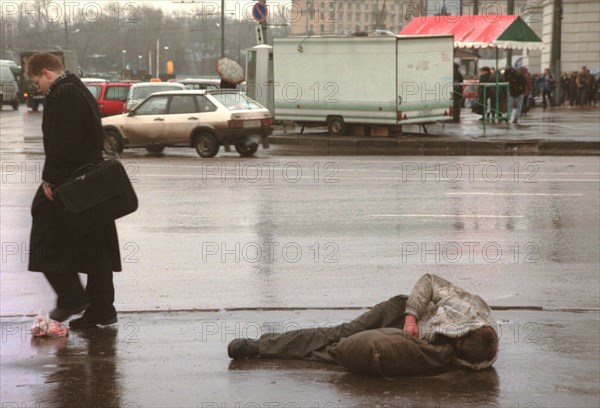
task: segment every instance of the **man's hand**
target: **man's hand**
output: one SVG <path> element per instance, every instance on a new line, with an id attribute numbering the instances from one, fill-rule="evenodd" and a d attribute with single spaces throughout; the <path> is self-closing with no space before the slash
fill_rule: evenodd
<path id="1" fill-rule="evenodd" d="M 53 193 L 51 184 L 45 181 L 42 184 L 43 190 L 46 197 L 51 201 L 53 201 Z"/>
<path id="2" fill-rule="evenodd" d="M 416 337 L 418 337 L 419 333 L 417 322 L 415 317 L 407 314 L 405 317 L 405 321 L 403 330 L 407 332 Z"/>

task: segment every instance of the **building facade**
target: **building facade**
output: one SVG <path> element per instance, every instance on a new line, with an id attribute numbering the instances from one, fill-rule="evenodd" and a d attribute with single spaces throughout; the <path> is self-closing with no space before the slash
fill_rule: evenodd
<path id="1" fill-rule="evenodd" d="M 294 0 L 291 7 L 295 12 L 295 17 L 291 22 L 292 35 L 321 35 L 350 34 L 356 32 L 373 32 L 377 30 L 387 30 L 397 33 L 406 21 L 407 4 L 414 3 L 401 0 L 382 0 L 358 1 L 354 0 L 336 1 L 324 1 Z M 413 16 L 410 9 L 408 10 L 411 19 Z"/>
<path id="2" fill-rule="evenodd" d="M 561 56 L 560 61 L 561 71 L 579 71 L 582 66 L 586 66 L 594 72 L 600 71 L 600 0 L 562 0 L 561 41 Z M 541 69 L 551 66 L 551 47 L 555 16 L 554 9 L 554 0 L 546 0 L 541 3 L 543 10 L 543 25 L 540 36 L 546 45 L 541 57 Z"/>
<path id="3" fill-rule="evenodd" d="M 372 33 L 378 30 L 386 30 L 396 34 L 413 18 L 422 15 L 508 14 L 509 6 L 512 5 L 512 13 L 520 16 L 542 40 L 545 45 L 544 51 L 535 50 L 513 51 L 512 64 L 529 66 L 531 72 L 541 72 L 545 67 L 549 67 L 552 49 L 552 36 L 555 1 L 562 1 L 561 54 L 561 71 L 579 70 L 584 64 L 593 71 L 600 69 L 600 0 L 516 0 L 509 3 L 509 0 L 364 0 L 328 1 L 294 0 L 291 7 L 295 10 L 295 18 L 290 22 L 292 35 L 344 35 L 360 32 Z M 493 58 L 494 52 L 481 50 L 480 54 L 484 60 Z M 505 55 L 503 51 L 501 55 L 503 66 Z"/>

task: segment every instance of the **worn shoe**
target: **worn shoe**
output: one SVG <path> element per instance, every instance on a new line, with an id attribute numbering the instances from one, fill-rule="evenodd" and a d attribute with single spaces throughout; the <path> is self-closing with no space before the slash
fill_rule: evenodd
<path id="1" fill-rule="evenodd" d="M 254 357 L 258 356 L 259 348 L 256 340 L 249 339 L 245 338 L 239 338 L 231 341 L 229 344 L 227 349 L 229 357 L 233 359 L 238 359 Z"/>
<path id="2" fill-rule="evenodd" d="M 73 329 L 79 329 L 95 327 L 98 325 L 103 326 L 114 324 L 118 322 L 118 320 L 116 316 L 108 318 L 98 318 L 87 315 L 84 314 L 81 318 L 76 319 L 69 321 L 69 327 Z"/>
<path id="3" fill-rule="evenodd" d="M 56 308 L 52 310 L 49 314 L 50 319 L 60 322 L 64 321 L 73 315 L 78 314 L 84 311 L 91 304 L 87 303 L 71 308 Z"/>

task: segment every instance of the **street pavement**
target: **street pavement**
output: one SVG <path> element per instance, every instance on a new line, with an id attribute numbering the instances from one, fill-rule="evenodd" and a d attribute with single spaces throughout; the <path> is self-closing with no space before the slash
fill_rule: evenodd
<path id="1" fill-rule="evenodd" d="M 121 314 L 118 326 L 72 332 L 64 339 L 34 339 L 28 334 L 31 318 L 2 318 L 2 407 L 128 407 L 203 407 L 207 408 L 318 407 L 322 408 L 361 407 L 518 408 L 597 407 L 599 395 L 598 357 L 600 350 L 598 312 L 555 312 L 520 310 L 495 311 L 500 329 L 500 355 L 493 369 L 476 372 L 459 371 L 431 377 L 391 379 L 372 378 L 352 374 L 335 365 L 298 361 L 270 360 L 230 360 L 226 353 L 227 342 L 238 336 L 254 336 L 273 329 L 285 331 L 301 327 L 314 327 L 347 321 L 365 310 L 301 310 L 279 311 L 251 310 L 221 310 L 216 311 L 141 313 Z"/>
<path id="2" fill-rule="evenodd" d="M 139 211 L 118 221 L 125 272 L 114 275 L 120 322 L 113 327 L 72 333 L 61 339 L 33 339 L 28 331 L 39 308 L 52 308 L 53 294 L 41 275 L 26 272 L 30 205 L 43 161 L 39 114 L 3 111 L 0 115 L 1 195 L 1 364 L 0 401 L 3 407 L 353 407 L 597 407 L 600 396 L 599 184 L 600 164 L 598 157 L 354 156 L 275 144 L 271 150 L 260 150 L 256 159 L 241 159 L 232 153 L 222 153 L 213 160 L 199 159 L 192 149 L 166 149 L 164 155 L 148 155 L 142 148 L 124 152 L 121 158 L 131 176 L 141 204 Z M 488 300 L 501 333 L 500 354 L 493 370 L 475 373 L 461 371 L 434 377 L 388 380 L 355 376 L 336 366 L 298 361 L 230 361 L 225 348 L 233 338 L 306 327 L 327 326 L 350 320 L 374 304 L 400 293 L 408 293 L 420 275 L 426 272 L 437 273 Z M 578 138 L 593 132 L 593 116 L 580 112 L 579 121 L 563 129 L 557 140 L 568 141 L 579 125 L 586 129 Z"/>
<path id="3" fill-rule="evenodd" d="M 431 124 L 426 126 L 427 135 L 419 125 L 404 126 L 402 135 L 390 137 L 374 137 L 355 135 L 334 137 L 328 135 L 324 128 L 307 128 L 301 135 L 299 127 L 285 132 L 276 132 L 270 140 L 278 148 L 284 148 L 285 154 L 306 154 L 355 155 L 359 154 L 382 155 L 566 155 L 600 155 L 600 105 L 583 109 L 566 107 L 542 109 L 534 108 L 516 124 L 496 123 L 488 123 L 484 131 L 480 116 L 463 109 L 460 123 Z"/>

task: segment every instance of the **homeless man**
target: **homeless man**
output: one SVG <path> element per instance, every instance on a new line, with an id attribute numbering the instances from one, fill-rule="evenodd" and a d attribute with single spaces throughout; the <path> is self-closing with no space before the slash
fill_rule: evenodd
<path id="1" fill-rule="evenodd" d="M 233 359 L 258 358 L 301 359 L 341 364 L 354 371 L 390 376 L 397 375 L 429 374 L 450 370 L 459 366 L 477 370 L 490 367 L 496 359 L 498 350 L 498 336 L 492 325 L 491 310 L 483 299 L 455 286 L 450 282 L 436 275 L 426 274 L 419 279 L 409 296 L 399 295 L 377 305 L 351 322 L 332 327 L 294 330 L 280 334 L 266 333 L 258 339 L 237 338 L 228 344 L 228 354 Z M 405 361 L 388 362 L 396 367 L 382 371 L 380 362 L 366 361 L 373 357 L 378 358 L 397 359 Z M 369 357 L 361 362 L 356 356 L 370 347 Z M 357 367 L 363 363 L 372 367 Z"/>
<path id="2" fill-rule="evenodd" d="M 66 72 L 59 58 L 49 53 L 36 53 L 30 57 L 26 69 L 26 75 L 46 97 L 43 111 L 42 128 L 45 160 L 42 172 L 42 182 L 33 200 L 31 212 L 33 218 L 30 239 L 29 270 L 43 273 L 57 295 L 57 307 L 49 313 L 52 320 L 63 321 L 73 315 L 84 311 L 83 317 L 69 321 L 71 328 L 81 328 L 112 324 L 117 322 L 114 300 L 113 271 L 121 271 L 121 265 L 117 231 L 114 222 L 92 233 L 76 238 L 69 233 L 54 202 L 54 189 L 71 178 L 76 169 L 86 164 L 102 162 L 104 133 L 97 104 L 90 92 L 74 74 Z M 84 290 L 77 273 L 87 273 L 87 284 Z"/>

